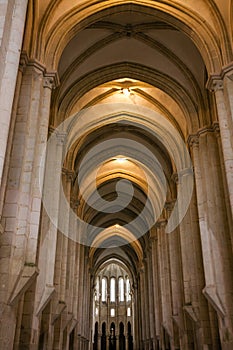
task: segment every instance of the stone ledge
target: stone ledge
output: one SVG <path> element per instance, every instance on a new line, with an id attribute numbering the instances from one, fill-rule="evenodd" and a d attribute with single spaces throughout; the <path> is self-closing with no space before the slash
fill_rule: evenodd
<path id="1" fill-rule="evenodd" d="M 28 289 L 35 279 L 39 273 L 38 269 L 35 265 L 31 264 L 33 265 L 26 264 L 28 265 L 25 265 L 12 291 L 8 304 L 12 306 L 18 301 L 24 292 Z"/>
<path id="2" fill-rule="evenodd" d="M 217 312 L 223 319 L 226 315 L 226 313 L 219 296 L 217 293 L 216 288 L 213 286 L 206 286 L 202 291 L 202 292 L 206 298 Z"/>

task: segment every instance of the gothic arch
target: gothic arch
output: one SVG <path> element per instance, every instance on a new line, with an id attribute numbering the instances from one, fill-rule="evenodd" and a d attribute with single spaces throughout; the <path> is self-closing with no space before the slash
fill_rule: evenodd
<path id="1" fill-rule="evenodd" d="M 127 62 L 113 65 L 107 66 L 90 73 L 84 77 L 80 79 L 68 89 L 57 103 L 58 108 L 55 125 L 58 124 L 68 117 L 78 100 L 86 93 L 97 86 L 116 79 L 124 78 L 129 76 L 133 79 L 145 82 L 162 90 L 172 97 L 179 105 L 187 119 L 189 132 L 191 133 L 200 128 L 201 126 L 206 124 L 206 115 L 202 113 L 202 109 L 197 110 L 197 105 L 192 96 L 176 81 L 167 75 L 163 74 L 151 68 L 146 67 L 143 65 Z M 202 97 L 199 94 L 197 98 L 202 106 L 203 104 Z"/>
<path id="2" fill-rule="evenodd" d="M 45 56 L 38 59 L 45 62 L 46 66 L 50 69 L 57 69 L 60 56 L 65 46 L 78 31 L 109 13 L 109 10 L 122 11 L 126 10 L 130 7 L 131 10 L 139 7 L 145 11 L 154 11 L 159 18 L 163 18 L 166 22 L 175 26 L 191 38 L 199 49 L 207 67 L 209 73 L 217 72 L 221 69 L 222 65 L 228 63 L 231 57 L 229 51 L 229 47 L 224 47 L 223 41 L 219 46 L 217 32 L 224 32 L 220 37 L 227 36 L 221 22 L 220 18 L 218 18 L 218 28 L 215 33 L 207 22 L 195 11 L 190 16 L 190 8 L 176 4 L 176 6 L 166 3 L 161 5 L 161 2 L 153 2 L 149 1 L 145 2 L 137 1 L 124 1 L 124 5 L 120 4 L 117 0 L 110 3 L 101 2 L 98 6 L 93 6 L 92 14 L 89 18 L 85 12 L 85 8 L 82 10 L 75 8 L 72 9 L 61 18 L 59 18 L 59 23 L 56 23 L 46 34 L 46 24 L 49 21 L 51 12 L 44 20 L 40 29 L 40 42 L 38 48 L 38 52 L 45 52 Z M 62 41 L 61 38 L 61 30 L 64 35 L 64 27 L 68 28 Z M 223 58 L 222 49 L 225 54 Z"/>

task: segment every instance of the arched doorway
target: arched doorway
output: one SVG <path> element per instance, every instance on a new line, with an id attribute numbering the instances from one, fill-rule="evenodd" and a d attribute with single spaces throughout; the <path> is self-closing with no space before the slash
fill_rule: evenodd
<path id="1" fill-rule="evenodd" d="M 107 350 L 107 344 L 106 329 L 106 324 L 105 321 L 102 325 L 102 329 L 101 342 L 101 350 Z"/>
<path id="2" fill-rule="evenodd" d="M 110 326 L 110 330 L 109 343 L 109 350 L 116 350 L 116 341 L 115 328 L 115 324 L 113 321 Z"/>
<path id="3" fill-rule="evenodd" d="M 124 329 L 124 325 L 122 321 L 119 326 L 119 350 L 125 350 L 126 346 L 125 348 L 125 338 Z"/>

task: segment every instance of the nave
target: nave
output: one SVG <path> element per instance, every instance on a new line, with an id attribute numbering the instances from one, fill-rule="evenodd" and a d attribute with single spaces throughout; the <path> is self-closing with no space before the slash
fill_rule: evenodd
<path id="1" fill-rule="evenodd" d="M 0 349 L 17 350 L 233 350 L 233 85 L 233 0 L 206 0 L 0 0 L 0 262 Z"/>

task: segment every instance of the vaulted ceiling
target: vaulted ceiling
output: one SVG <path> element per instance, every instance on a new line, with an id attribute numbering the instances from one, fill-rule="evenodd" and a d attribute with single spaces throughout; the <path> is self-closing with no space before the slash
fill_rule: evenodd
<path id="1" fill-rule="evenodd" d="M 139 262 L 142 258 L 153 215 L 159 217 L 167 202 L 175 200 L 177 195 L 175 182 L 173 180 L 174 174 L 188 165 L 174 155 L 181 154 L 182 143 L 187 144 L 188 136 L 204 126 L 214 121 L 215 115 L 209 108 L 209 95 L 205 87 L 209 74 L 218 73 L 222 66 L 232 60 L 232 53 L 228 44 L 232 39 L 232 0 L 208 0 L 184 0 L 142 1 L 101 1 L 40 0 L 29 2 L 29 13 L 31 17 L 25 36 L 24 49 L 43 64 L 48 71 L 57 71 L 60 83 L 52 94 L 51 123 L 54 127 L 67 120 L 64 128 L 69 131 L 69 148 L 64 166 L 73 172 L 72 196 L 77 197 L 80 202 L 78 214 L 90 227 L 86 232 L 86 242 L 91 246 L 90 255 L 93 262 L 109 259 L 113 253 L 127 264 Z M 132 195 L 132 199 L 123 198 L 127 205 L 123 208 L 116 205 L 116 199 L 126 193 Z M 132 191 L 123 187 L 117 190 L 118 182 L 131 181 Z M 114 142 L 121 139 L 127 140 L 127 144 L 117 147 Z M 130 153 L 129 146 L 133 143 L 140 146 Z M 140 155 L 140 148 L 147 148 L 150 155 L 145 153 Z M 117 250 L 107 249 L 108 253 L 102 248 L 118 246 Z M 34 34 L 34 40 L 27 39 L 32 30 Z M 91 153 L 92 148 L 96 150 L 89 158 L 85 160 L 86 155 Z M 140 220 L 130 226 L 137 216 Z M 106 145 L 97 151 L 98 146 L 102 144 Z M 79 169 L 84 161 L 84 170 Z"/>

